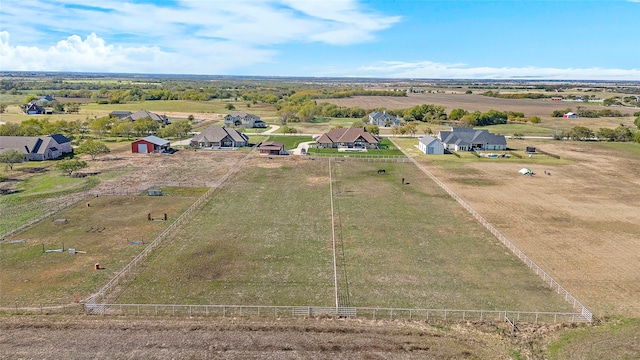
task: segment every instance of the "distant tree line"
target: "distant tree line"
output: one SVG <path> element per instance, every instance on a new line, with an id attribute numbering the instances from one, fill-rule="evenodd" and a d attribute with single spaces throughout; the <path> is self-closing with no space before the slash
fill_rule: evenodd
<path id="1" fill-rule="evenodd" d="M 628 114 L 622 114 L 619 110 L 605 109 L 600 110 L 594 109 L 587 109 L 578 107 L 575 113 L 581 117 L 589 118 L 608 117 L 621 117 L 628 116 Z M 567 108 L 563 110 L 554 110 L 551 114 L 552 117 L 563 117 L 567 112 L 572 112 L 572 108 Z"/>

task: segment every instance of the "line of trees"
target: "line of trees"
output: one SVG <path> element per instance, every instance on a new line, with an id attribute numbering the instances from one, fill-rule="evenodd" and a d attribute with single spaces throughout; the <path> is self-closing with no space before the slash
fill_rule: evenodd
<path id="1" fill-rule="evenodd" d="M 580 107 L 578 107 L 575 113 L 581 117 L 589 118 L 610 117 L 621 117 L 628 116 L 628 114 L 622 114 L 619 110 L 605 109 L 600 110 L 594 109 L 587 109 Z M 563 110 L 554 110 L 551 114 L 552 117 L 563 117 L 566 113 L 574 111 L 571 108 L 567 108 Z"/>

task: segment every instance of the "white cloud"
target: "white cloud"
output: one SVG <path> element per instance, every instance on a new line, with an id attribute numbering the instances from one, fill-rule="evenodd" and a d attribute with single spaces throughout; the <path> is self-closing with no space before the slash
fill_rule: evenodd
<path id="1" fill-rule="evenodd" d="M 568 80 L 640 80 L 640 69 L 615 69 L 593 68 L 571 68 L 517 67 L 470 67 L 464 64 L 448 64 L 425 61 L 419 62 L 384 61 L 358 68 L 356 72 L 360 76 L 403 78 L 447 78 L 470 79 L 496 79 L 519 78 L 534 78 Z"/>
<path id="2" fill-rule="evenodd" d="M 171 5 L 104 0 L 98 3 L 93 0 L 2 0 L 2 20 L 0 31 L 4 31 L 0 61 L 4 70 L 98 71 L 221 74 L 254 64 L 267 63 L 274 60 L 276 53 L 274 47 L 284 44 L 317 42 L 335 45 L 347 45 L 369 41 L 375 37 L 374 33 L 392 26 L 399 18 L 376 14 L 359 8 L 355 0 L 308 1 L 294 0 L 244 0 L 222 1 L 180 0 Z"/>

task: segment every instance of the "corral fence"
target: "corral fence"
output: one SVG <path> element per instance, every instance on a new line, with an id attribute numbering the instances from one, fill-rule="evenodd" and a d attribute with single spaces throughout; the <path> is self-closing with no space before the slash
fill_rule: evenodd
<path id="1" fill-rule="evenodd" d="M 512 321 L 534 323 L 572 323 L 589 322 L 586 318 L 579 313 L 488 310 L 419 309 L 395 308 L 345 307 L 291 306 L 259 306 L 237 305 L 189 305 L 167 304 L 107 304 L 98 303 L 85 305 L 87 314 L 152 316 L 181 316 L 271 318 L 320 317 L 335 317 L 378 320 L 413 320 L 436 321 L 504 321 L 508 318 Z"/>
<path id="2" fill-rule="evenodd" d="M 499 240 L 533 271 L 542 278 L 544 282 L 548 284 L 550 288 L 560 295 L 576 309 L 580 312 L 581 316 L 588 320 L 589 322 L 593 321 L 593 313 L 589 310 L 570 293 L 555 280 L 515 245 L 495 227 L 454 192 L 434 175 L 414 159 L 407 155 L 408 158 L 422 171 L 428 176 L 464 208 L 486 228 Z"/>
<path id="3" fill-rule="evenodd" d="M 16 303 L 14 304 L 0 304 L 0 314 L 32 315 L 81 315 L 86 314 L 86 308 L 85 304 L 79 303 L 72 303 L 58 304 L 50 303 L 25 306 Z"/>
<path id="4" fill-rule="evenodd" d="M 101 313 L 106 309 L 96 302 L 105 298 L 121 284 L 126 280 L 126 276 L 136 269 L 137 265 L 143 261 L 151 252 L 152 250 L 161 245 L 162 241 L 166 238 L 180 225 L 189 219 L 192 213 L 207 203 L 217 189 L 237 172 L 239 171 L 240 167 L 234 167 L 233 170 L 229 171 L 214 183 L 209 183 L 209 189 L 199 198 L 192 205 L 161 233 L 140 253 L 128 264 L 124 267 L 106 284 L 86 301 L 88 313 Z M 253 156 L 251 151 L 240 161 L 245 161 Z M 170 184 L 170 181 L 163 184 Z"/>
<path id="5" fill-rule="evenodd" d="M 0 216 L 13 217 L 19 217 L 22 223 L 18 226 L 7 226 L 0 229 L 0 242 L 4 239 L 9 239 L 12 234 L 16 234 L 52 216 L 57 213 L 70 207 L 82 200 L 93 197 L 106 196 L 133 196 L 144 195 L 145 191 L 152 188 L 169 187 L 189 187 L 212 188 L 218 185 L 214 182 L 155 182 L 148 185 L 135 188 L 121 189 L 122 188 L 102 189 L 90 189 L 64 196 L 63 200 L 59 201 L 42 201 L 36 206 L 32 203 L 8 206 L 0 211 Z M 34 208 L 47 209 L 41 213 L 36 213 L 26 218 L 19 214 L 27 214 L 33 212 Z"/>
<path id="6" fill-rule="evenodd" d="M 403 155 L 372 155 L 360 154 L 356 155 L 352 154 L 347 155 L 343 154 L 337 154 L 333 153 L 329 154 L 315 153 L 305 155 L 301 155 L 300 158 L 306 160 L 327 159 L 329 158 L 334 159 L 337 161 L 349 161 L 372 162 L 410 162 L 412 161 Z"/>
<path id="7" fill-rule="evenodd" d="M 138 254 L 132 261 L 123 268 L 106 284 L 86 302 L 94 305 L 97 300 L 102 298 L 111 291 L 115 287 L 119 285 L 126 275 L 137 266 L 139 262 L 146 258 L 150 253 L 154 249 L 161 244 L 164 239 L 169 235 L 181 224 L 188 219 L 191 214 L 200 206 L 204 204 L 211 196 L 216 189 L 212 187 L 199 198 L 183 213 L 170 225 L 145 247 L 143 251 Z"/>

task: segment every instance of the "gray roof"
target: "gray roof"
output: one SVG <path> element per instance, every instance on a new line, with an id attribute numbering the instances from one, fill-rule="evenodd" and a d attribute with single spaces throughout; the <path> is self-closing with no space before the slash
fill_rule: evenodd
<path id="1" fill-rule="evenodd" d="M 164 115 L 159 115 L 155 113 L 150 112 L 146 110 L 140 110 L 126 117 L 129 118 L 133 121 L 134 121 L 148 117 L 158 122 L 166 123 L 169 119 Z"/>
<path id="2" fill-rule="evenodd" d="M 452 128 L 452 131 L 439 131 L 438 137 L 443 143 L 448 144 L 464 145 L 469 146 L 476 144 L 506 145 L 506 138 L 502 135 L 496 135 L 488 132 L 488 130 L 478 130 L 470 128 Z"/>
<path id="3" fill-rule="evenodd" d="M 425 145 L 429 145 L 434 142 L 432 141 L 437 141 L 439 140 L 434 137 L 429 135 L 426 135 L 421 138 L 420 138 L 419 142 L 425 144 Z"/>
<path id="4" fill-rule="evenodd" d="M 0 136 L 0 151 L 11 149 L 15 149 L 23 152 L 26 154 L 44 154 L 47 149 L 57 150 L 57 146 L 70 141 L 67 138 L 60 134 L 56 134 L 49 136 L 42 136 L 38 137 L 30 136 Z"/>
<path id="5" fill-rule="evenodd" d="M 146 141 L 154 144 L 160 146 L 166 145 L 170 143 L 169 141 L 155 136 L 147 136 L 147 137 L 137 140 L 144 140 Z"/>
<path id="6" fill-rule="evenodd" d="M 216 125 L 212 125 L 197 135 L 192 138 L 192 141 L 203 142 L 203 140 L 206 142 L 219 142 L 226 137 L 230 137 L 233 141 L 238 142 L 248 142 L 248 137 L 245 135 L 240 133 L 234 129 L 229 129 Z"/>
<path id="7" fill-rule="evenodd" d="M 377 125 L 383 125 L 385 124 L 388 119 L 392 125 L 396 125 L 399 124 L 399 119 L 396 117 L 385 112 L 373 112 L 369 114 L 370 121 L 374 122 Z"/>

